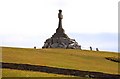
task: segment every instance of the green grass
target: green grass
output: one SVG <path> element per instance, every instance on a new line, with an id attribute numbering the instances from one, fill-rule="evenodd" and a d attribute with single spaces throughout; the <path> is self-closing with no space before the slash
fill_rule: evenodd
<path id="1" fill-rule="evenodd" d="M 76 77 L 75 76 L 63 75 L 54 74 L 41 72 L 25 71 L 21 70 L 7 69 L 2 69 L 2 77 L 13 77 L 13 78 L 16 77 L 42 77 L 45 79 L 57 79 L 55 78 L 60 79 L 58 78 L 62 79 L 92 79 L 90 78 Z M 46 78 L 44 78 L 44 77 L 45 77 Z M 71 77 L 72 77 L 73 78 L 71 78 Z M 8 78 L 8 79 L 9 79 L 10 78 Z M 35 78 L 33 78 L 33 79 L 34 79 Z M 41 78 L 41 79 L 42 79 L 43 78 Z"/>
<path id="2" fill-rule="evenodd" d="M 38 72 L 28 71 L 19 70 L 7 69 L 3 69 L 2 72 L 3 75 L 1 76 L 6 77 L 71 77 L 69 76 L 62 75 L 52 74 L 42 72 Z"/>
<path id="3" fill-rule="evenodd" d="M 111 61 L 105 59 L 105 57 L 118 57 L 118 54 L 113 52 L 96 51 L 81 50 L 67 49 L 37 49 L 21 48 L 14 48 L 6 47 L 2 47 L 2 60 L 3 62 L 14 63 L 28 64 L 35 65 L 39 65 L 55 67 L 71 69 L 75 69 L 79 70 L 90 71 L 100 72 L 112 74 L 118 74 L 118 63 Z M 41 73 L 35 72 L 36 73 L 25 71 L 23 72 L 26 73 L 31 73 L 31 77 L 32 76 L 35 76 L 33 75 L 32 74 L 36 74 L 37 77 L 37 74 L 45 74 L 42 76 L 54 76 L 54 74 Z M 5 73 L 8 73 L 9 76 L 9 70 L 5 70 L 7 69 L 3 70 L 3 76 L 5 76 Z M 19 71 L 17 70 L 12 70 L 13 72 L 14 73 L 14 71 L 19 73 Z M 26 76 L 26 74 L 22 74 L 22 76 Z M 18 76 L 14 74 L 14 75 L 12 76 Z M 20 73 L 23 73 L 21 70 Z"/>

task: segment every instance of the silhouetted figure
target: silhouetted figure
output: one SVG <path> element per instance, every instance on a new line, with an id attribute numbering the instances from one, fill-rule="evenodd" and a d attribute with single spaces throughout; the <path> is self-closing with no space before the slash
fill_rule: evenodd
<path id="1" fill-rule="evenodd" d="M 82 50 L 81 47 L 81 45 L 79 46 L 80 50 Z"/>
<path id="2" fill-rule="evenodd" d="M 36 46 L 34 46 L 34 49 L 36 49 Z"/>
<path id="3" fill-rule="evenodd" d="M 92 47 L 90 45 L 90 49 L 92 52 Z"/>
<path id="4" fill-rule="evenodd" d="M 97 49 L 96 47 L 96 51 L 99 51 L 98 47 Z"/>

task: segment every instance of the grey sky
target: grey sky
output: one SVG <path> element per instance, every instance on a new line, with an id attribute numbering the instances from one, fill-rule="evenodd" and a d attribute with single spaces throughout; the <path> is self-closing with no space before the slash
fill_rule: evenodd
<path id="1" fill-rule="evenodd" d="M 87 34 L 94 35 L 94 34 L 98 35 L 102 33 L 103 34 L 111 34 L 113 35 L 118 33 L 118 1 L 120 0 L 0 0 L 0 30 L 0 39 L 2 39 L 2 41 L 1 45 L 6 46 L 28 47 L 32 47 L 35 45 L 41 48 L 44 43 L 43 44 L 43 39 L 45 42 L 45 39 L 49 38 L 55 31 L 58 25 L 58 19 L 57 15 L 58 13 L 58 9 L 62 9 L 63 11 L 63 27 L 65 30 L 65 32 L 71 36 L 73 35 L 71 34 Z M 104 39 L 101 35 L 99 41 L 106 41 L 107 43 L 106 39 L 109 38 L 108 40 L 112 40 L 113 37 L 109 35 L 110 36 Z M 84 46 L 89 45 L 89 42 L 86 37 L 85 37 L 84 41 L 87 40 L 88 42 L 85 43 Z M 91 45 L 93 45 L 98 48 L 102 46 L 96 44 L 96 42 L 95 43 Z M 81 45 L 81 39 L 84 37 L 77 39 Z M 117 41 L 113 39 L 115 45 L 116 43 L 117 45 Z M 116 46 L 114 46 L 112 47 L 114 48 L 110 47 L 112 49 L 116 48 L 117 50 Z M 98 40 L 96 36 L 96 39 L 94 38 L 95 41 Z M 111 47 L 113 44 L 114 43 L 111 43 Z M 102 47 L 108 49 L 106 47 Z M 77 38 L 77 36 L 74 37 Z M 117 39 L 117 37 L 114 38 Z M 108 42 L 110 45 L 109 41 Z"/>

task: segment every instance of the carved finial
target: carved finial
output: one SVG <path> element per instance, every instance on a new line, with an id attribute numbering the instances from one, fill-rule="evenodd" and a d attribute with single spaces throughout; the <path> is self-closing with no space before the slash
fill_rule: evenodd
<path id="1" fill-rule="evenodd" d="M 60 8 L 59 12 L 61 13 L 62 11 Z"/>
<path id="2" fill-rule="evenodd" d="M 58 14 L 58 18 L 61 19 L 63 19 L 62 10 L 60 9 Z"/>

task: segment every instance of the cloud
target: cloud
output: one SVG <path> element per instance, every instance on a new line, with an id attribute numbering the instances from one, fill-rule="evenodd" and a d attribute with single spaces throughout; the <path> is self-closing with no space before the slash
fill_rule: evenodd
<path id="1" fill-rule="evenodd" d="M 62 9 L 63 11 L 63 29 L 64 27 L 66 33 L 73 33 L 69 35 L 74 38 L 82 45 L 86 47 L 91 45 L 95 47 L 99 47 L 100 49 L 111 50 L 115 50 L 117 49 L 116 40 L 117 37 L 113 35 L 112 34 L 113 33 L 117 33 L 118 31 L 118 27 L 117 23 L 118 17 L 117 13 L 118 9 L 118 0 L 91 0 L 0 0 L 0 25 L 0 29 L 2 29 L 0 32 L 0 39 L 2 39 L 2 44 L 0 45 L 17 46 L 32 47 L 35 45 L 41 48 L 43 44 L 46 39 L 50 37 L 55 31 L 55 30 L 58 26 L 58 9 Z M 111 34 L 107 34 L 104 35 L 104 33 L 111 33 Z M 105 47 L 103 49 L 103 43 Z M 97 34 L 99 33 L 103 33 L 103 34 Z M 109 45 L 109 48 L 105 48 L 108 47 Z M 78 34 L 73 34 L 76 33 Z"/>
<path id="2" fill-rule="evenodd" d="M 92 46 L 95 51 L 95 48 L 99 48 L 100 50 L 111 51 L 118 51 L 118 34 L 116 33 L 100 33 L 96 34 L 98 33 L 94 34 L 86 34 L 82 33 L 84 34 L 76 33 L 69 33 L 69 35 L 71 38 L 75 38 L 78 42 L 83 48 L 84 49 L 89 49 L 90 46 Z"/>
<path id="3" fill-rule="evenodd" d="M 91 45 L 94 50 L 97 48 L 99 48 L 99 50 L 112 51 L 116 51 L 117 53 L 118 49 L 118 38 L 117 33 L 110 33 L 94 34 L 88 34 L 72 33 L 68 33 L 68 36 L 73 39 L 74 39 L 81 45 L 83 49 L 89 50 L 89 48 Z M 46 39 L 50 38 L 53 35 L 51 34 L 46 33 L 42 33 L 38 35 L 24 36 L 15 34 L 17 35 L 1 35 L 0 39 L 2 39 L 2 44 L 0 45 L 5 46 L 9 46 L 24 47 L 32 47 L 37 46 L 35 47 L 41 48 L 43 45 Z"/>

